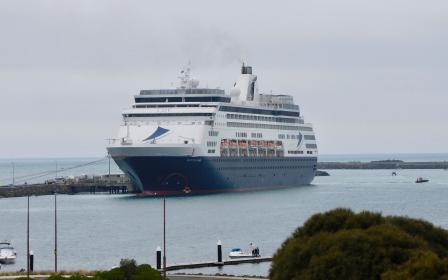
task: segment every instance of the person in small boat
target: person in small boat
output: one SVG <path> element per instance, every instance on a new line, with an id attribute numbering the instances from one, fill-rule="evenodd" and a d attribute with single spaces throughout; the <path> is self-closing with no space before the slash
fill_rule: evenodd
<path id="1" fill-rule="evenodd" d="M 256 248 L 252 249 L 252 256 L 258 257 L 259 255 L 259 248 L 258 247 L 254 247 Z"/>

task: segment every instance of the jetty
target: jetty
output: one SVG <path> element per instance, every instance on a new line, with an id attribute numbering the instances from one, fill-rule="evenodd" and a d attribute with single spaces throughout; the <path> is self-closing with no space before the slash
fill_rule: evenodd
<path id="1" fill-rule="evenodd" d="M 122 194 L 130 192 L 133 192 L 133 187 L 128 177 L 123 174 L 114 174 L 112 175 L 90 176 L 79 176 L 72 179 L 67 179 L 55 181 L 49 180 L 43 183 L 33 184 L 24 184 L 16 185 L 0 186 L 0 198 L 5 197 L 14 197 L 31 196 L 50 195 L 55 193 L 62 194 L 66 194 L 89 193 L 93 194 L 97 193 Z"/>
<path id="2" fill-rule="evenodd" d="M 186 269 L 202 268 L 207 267 L 217 267 L 227 265 L 235 265 L 247 263 L 255 263 L 268 262 L 272 261 L 272 257 L 268 257 L 246 258 L 227 260 L 220 262 L 214 261 L 202 262 L 183 264 L 174 264 L 166 267 L 167 272 L 168 271 L 172 271 Z"/>

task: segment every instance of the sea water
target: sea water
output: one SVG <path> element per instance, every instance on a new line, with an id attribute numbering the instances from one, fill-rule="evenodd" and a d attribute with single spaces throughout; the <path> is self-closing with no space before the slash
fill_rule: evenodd
<path id="1" fill-rule="evenodd" d="M 86 175 L 90 176 L 95 175 L 102 175 L 110 173 L 113 174 L 120 174 L 122 173 L 114 161 L 106 156 L 101 157 L 77 158 L 34 158 L 28 159 L 24 158 L 16 159 L 0 159 L 0 186 L 5 185 L 10 185 L 14 182 L 15 184 L 34 183 L 41 183 L 56 177 L 65 177 Z M 358 161 L 365 162 L 377 160 L 389 160 L 393 159 L 407 161 L 448 161 L 448 153 L 428 153 L 426 154 L 337 154 L 319 155 L 319 161 L 324 162 L 334 161 L 339 162 Z"/>
<path id="2" fill-rule="evenodd" d="M 167 258 L 168 264 L 208 261 L 216 260 L 216 242 L 221 239 L 225 258 L 232 247 L 240 247 L 247 251 L 251 242 L 259 246 L 263 256 L 273 255 L 285 239 L 314 213 L 325 211 L 338 207 L 347 207 L 355 211 L 368 210 L 380 212 L 386 215 L 404 215 L 428 220 L 438 226 L 448 228 L 448 170 L 397 170 L 398 176 L 391 176 L 391 170 L 330 170 L 330 177 L 316 177 L 311 186 L 296 187 L 285 189 L 235 194 L 223 194 L 172 198 L 168 198 L 166 204 L 166 218 Z M 131 195 L 82 194 L 78 195 L 58 195 L 58 258 L 59 269 L 108 269 L 118 264 L 121 258 L 134 258 L 139 263 L 149 263 L 155 265 L 156 247 L 162 245 L 163 203 L 160 198 L 137 198 Z M 35 270 L 52 269 L 54 261 L 54 197 L 50 196 L 30 197 L 30 245 L 35 254 Z M 27 198 L 0 198 L 0 240 L 11 240 L 19 255 L 16 264 L 2 266 L 2 271 L 15 271 L 26 267 L 26 230 Z M 264 263 L 189 270 L 183 272 L 204 273 L 222 273 L 242 275 L 267 275 L 271 263 Z M 430 179 L 428 183 L 417 185 L 414 181 L 418 176 Z M 104 171 L 107 167 L 103 166 L 97 169 Z"/>

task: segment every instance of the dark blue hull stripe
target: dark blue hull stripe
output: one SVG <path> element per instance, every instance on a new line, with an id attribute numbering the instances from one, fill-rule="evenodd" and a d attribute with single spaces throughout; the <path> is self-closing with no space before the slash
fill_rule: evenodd
<path id="1" fill-rule="evenodd" d="M 205 193 L 246 191 L 264 189 L 269 189 L 305 185 L 310 184 L 314 177 L 317 162 L 317 158 L 282 157 L 248 158 L 189 157 L 115 157 L 114 159 L 118 165 L 131 179 L 138 192 L 156 195 L 176 195 L 184 193 L 198 194 Z"/>

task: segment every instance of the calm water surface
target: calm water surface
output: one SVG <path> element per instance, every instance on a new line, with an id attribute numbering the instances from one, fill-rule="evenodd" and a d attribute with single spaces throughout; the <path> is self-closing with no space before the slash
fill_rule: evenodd
<path id="1" fill-rule="evenodd" d="M 247 248 L 250 241 L 259 245 L 263 255 L 272 255 L 285 239 L 312 214 L 338 207 L 348 207 L 358 211 L 366 209 L 381 212 L 385 214 L 404 215 L 426 219 L 437 225 L 448 228 L 448 170 L 398 170 L 398 176 L 391 176 L 391 170 L 331 170 L 331 177 L 317 177 L 311 186 L 238 194 L 227 194 L 167 199 L 167 256 L 169 264 L 212 260 L 216 259 L 216 241 L 222 240 L 225 254 L 233 247 Z M 162 200 L 152 198 L 136 198 L 132 196 L 99 194 L 95 195 L 58 195 L 59 217 L 59 269 L 107 269 L 117 264 L 121 258 L 134 258 L 140 263 L 155 264 L 155 248 L 162 243 Z M 31 197 L 31 247 L 35 254 L 35 269 L 52 269 L 54 236 L 53 219 L 53 196 Z M 26 267 L 26 198 L 0 199 L 0 239 L 7 239 L 12 241 L 18 252 L 18 260 L 15 265 L 3 265 L 2 270 L 18 270 Z M 189 272 L 267 275 L 269 268 L 269 263 L 253 264 L 194 270 Z M 429 178 L 431 182 L 424 184 L 414 184 L 415 179 L 420 176 Z"/>
<path id="2" fill-rule="evenodd" d="M 53 158 L 9 159 L 0 159 L 0 186 L 12 184 L 14 175 L 16 184 L 31 183 L 40 183 L 46 180 L 61 176 L 98 175 L 103 175 L 109 173 L 109 161 L 107 157 L 99 157 L 97 158 Z M 319 155 L 319 161 L 323 162 L 327 161 L 338 161 L 342 162 L 353 161 L 360 161 L 365 162 L 379 160 L 396 159 L 406 161 L 448 161 L 448 153 L 423 153 L 419 154 L 341 154 Z M 111 174 L 122 173 L 112 159 L 110 163 Z"/>

